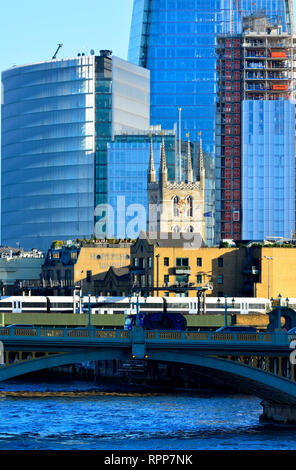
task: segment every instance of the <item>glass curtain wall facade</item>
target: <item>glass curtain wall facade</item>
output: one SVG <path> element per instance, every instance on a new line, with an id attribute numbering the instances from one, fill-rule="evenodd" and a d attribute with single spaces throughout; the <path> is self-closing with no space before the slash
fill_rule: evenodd
<path id="1" fill-rule="evenodd" d="M 12 246 L 18 244 L 27 249 L 34 247 L 46 250 L 53 239 L 71 239 L 77 236 L 90 235 L 93 230 L 94 168 L 94 90 L 93 85 L 94 63 L 93 57 L 85 57 L 45 62 L 10 69 L 2 73 L 3 92 L 2 109 L 2 176 L 1 205 L 2 243 Z"/>
<path id="2" fill-rule="evenodd" d="M 162 136 L 164 137 L 168 175 L 169 180 L 175 180 L 176 162 L 176 150 L 178 146 L 176 138 L 176 132 L 172 130 L 159 132 L 121 134 L 115 135 L 114 141 L 108 144 L 108 150 L 109 169 L 108 178 L 108 203 L 112 208 L 112 218 L 109 219 L 108 228 L 108 234 L 110 237 L 123 238 L 136 238 L 141 231 L 146 231 L 146 227 L 148 212 L 147 175 L 152 137 L 152 144 L 155 169 L 158 174 L 160 159 L 160 149 L 162 141 Z"/>
<path id="3" fill-rule="evenodd" d="M 253 101 L 242 101 L 242 165 L 243 169 L 242 182 L 242 205 L 243 209 L 242 226 L 242 240 L 262 240 L 269 238 L 285 237 L 290 238 L 295 229 L 295 103 L 287 101 Z"/>
<path id="4" fill-rule="evenodd" d="M 116 131 L 127 129 L 149 130 L 150 86 L 150 71 L 112 56 L 110 51 L 101 51 L 101 55 L 80 56 L 72 59 L 54 60 L 10 69 L 2 73 L 3 92 L 2 115 L 2 206 L 1 211 L 2 243 L 13 246 L 17 243 L 28 249 L 35 247 L 46 251 L 53 240 L 70 240 L 91 236 L 95 230 L 95 209 L 98 204 L 108 204 L 108 155 L 107 146 Z"/>
<path id="5" fill-rule="evenodd" d="M 204 151 L 214 159 L 215 155 L 215 114 L 217 87 L 217 75 L 215 50 L 217 42 L 217 35 L 242 32 L 242 17 L 264 9 L 271 19 L 280 16 L 283 20 L 285 30 L 290 28 L 286 13 L 288 4 L 287 0 L 241 0 L 241 11 L 237 7 L 238 2 L 234 0 L 134 0 L 134 5 L 130 37 L 129 60 L 149 69 L 151 73 L 151 124 L 159 123 L 164 128 L 171 129 L 179 117 L 179 108 L 181 108 L 181 122 L 182 140 L 189 131 L 191 141 L 198 142 L 198 133 L 202 133 Z M 213 203 L 213 181 L 207 177 L 206 186 L 206 195 L 208 207 Z M 207 235 L 208 243 L 210 243 L 213 224 L 208 222 Z"/>
<path id="6" fill-rule="evenodd" d="M 112 139 L 116 132 L 133 129 L 144 130 L 148 129 L 150 124 L 149 112 L 150 104 L 150 75 L 149 71 L 136 66 L 116 57 L 101 55 L 96 58 L 95 77 L 96 75 L 95 90 L 95 146 L 96 150 L 95 161 L 96 166 L 95 185 L 95 207 L 102 204 L 107 204 L 108 200 L 108 152 L 107 145 Z M 98 221 L 101 216 L 97 216 L 95 220 Z"/>

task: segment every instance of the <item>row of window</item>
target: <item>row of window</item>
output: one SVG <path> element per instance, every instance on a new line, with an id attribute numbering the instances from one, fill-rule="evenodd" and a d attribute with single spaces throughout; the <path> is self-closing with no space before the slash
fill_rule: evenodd
<path id="1" fill-rule="evenodd" d="M 134 258 L 133 261 L 133 265 L 134 267 L 145 268 L 147 262 L 147 267 L 150 268 L 152 267 L 152 258 L 148 256 L 147 261 L 144 257 L 142 258 Z M 189 258 L 176 258 L 175 265 L 177 267 L 189 267 Z M 169 257 L 164 257 L 163 260 L 163 265 L 166 266 L 170 266 L 170 261 Z M 202 258 L 197 256 L 196 261 L 196 265 L 200 267 L 202 266 Z M 223 267 L 223 257 L 219 257 L 218 260 L 218 267 Z"/>
<path id="2" fill-rule="evenodd" d="M 62 279 L 62 274 L 60 270 L 48 270 L 44 272 L 44 276 L 47 281 L 55 281 L 53 280 L 62 281 L 62 280 L 69 281 L 73 281 L 72 275 L 72 271 L 70 269 L 66 269 L 64 272 L 64 279 Z M 92 271 L 87 269 L 86 274 L 86 280 L 87 282 L 91 282 L 92 275 Z"/>
<path id="3" fill-rule="evenodd" d="M 151 275 L 146 276 L 144 275 L 134 275 L 133 277 L 133 281 L 135 285 L 137 285 L 141 287 L 148 287 L 152 286 L 152 279 Z M 188 274 L 178 275 L 174 276 L 174 281 L 172 281 L 172 284 L 175 284 L 184 285 L 189 283 L 189 276 Z M 197 274 L 196 277 L 196 283 L 199 284 L 203 284 L 203 274 Z M 164 285 L 168 285 L 170 281 L 170 275 L 168 274 L 164 274 L 163 281 Z M 217 277 L 217 284 L 221 285 L 222 284 L 224 283 L 224 277 L 221 273 Z"/>
<path id="4" fill-rule="evenodd" d="M 190 266 L 189 265 L 189 259 L 187 258 L 176 258 L 176 267 Z M 197 262 L 197 266 L 201 267 L 202 265 L 202 260 L 201 256 L 196 258 Z M 221 258 L 218 258 L 218 267 L 223 267 L 223 257 L 219 257 Z M 169 266 L 169 259 L 170 258 L 166 257 L 164 259 L 164 266 Z"/>
<path id="5" fill-rule="evenodd" d="M 188 283 L 189 281 L 189 276 L 187 275 L 183 275 L 181 280 L 180 278 L 179 280 L 180 276 L 175 276 L 175 281 L 176 283 L 180 282 L 184 281 L 182 282 Z M 199 284 L 203 284 L 203 274 L 197 274 L 196 277 L 196 283 Z M 221 274 L 217 276 L 217 284 L 223 284 L 224 279 L 222 274 Z M 167 284 L 169 283 L 170 276 L 167 274 L 165 274 L 164 277 L 164 283 Z"/>

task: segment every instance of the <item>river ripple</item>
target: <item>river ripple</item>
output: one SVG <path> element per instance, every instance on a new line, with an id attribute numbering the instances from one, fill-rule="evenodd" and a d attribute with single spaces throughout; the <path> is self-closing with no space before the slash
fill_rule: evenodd
<path id="1" fill-rule="evenodd" d="M 36 392 L 46 392 L 46 396 L 30 397 L 0 396 L 0 450 L 144 450 L 249 450 L 253 449 L 270 450 L 296 450 L 296 428 L 276 427 L 260 424 L 259 419 L 262 409 L 258 398 L 240 395 L 226 396 L 200 396 L 182 393 L 168 394 L 109 394 L 89 382 L 42 383 L 9 381 L 1 384 L 0 391 L 9 392 L 17 391 Z M 77 396 L 65 396 L 66 391 L 77 392 Z M 55 396 L 50 396 L 50 392 L 55 392 Z M 57 392 L 63 392 L 61 396 L 57 396 Z M 95 388 L 99 395 L 93 394 Z M 83 396 L 86 391 L 93 392 Z"/>

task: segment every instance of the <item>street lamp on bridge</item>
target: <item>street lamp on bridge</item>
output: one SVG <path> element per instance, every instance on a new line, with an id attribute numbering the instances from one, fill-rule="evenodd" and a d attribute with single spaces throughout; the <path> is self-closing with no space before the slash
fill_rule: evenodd
<path id="1" fill-rule="evenodd" d="M 140 295 L 139 291 L 136 291 L 135 296 L 136 294 L 136 302 L 134 302 L 132 301 L 132 297 L 133 293 L 130 294 L 130 305 L 131 307 L 135 306 L 136 308 L 136 327 L 140 327 L 141 326 L 140 309 L 140 304 L 139 299 Z M 144 293 L 144 298 L 145 304 L 147 301 L 147 293 Z"/>
<path id="2" fill-rule="evenodd" d="M 277 313 L 278 311 L 277 320 L 277 324 L 275 329 L 278 329 L 278 331 L 281 331 L 281 312 L 282 306 L 281 301 L 282 297 L 280 293 L 278 294 L 278 298 L 276 299 L 271 298 L 272 305 L 277 307 Z M 287 308 L 289 304 L 289 299 L 288 296 L 285 300 L 286 304 Z"/>
<path id="3" fill-rule="evenodd" d="M 225 327 L 227 327 L 228 326 L 227 315 L 228 304 L 227 301 L 228 296 L 225 293 L 224 297 L 224 301 L 225 317 Z M 232 306 L 234 307 L 235 300 L 236 299 L 232 298 Z M 219 306 L 220 308 L 220 303 L 221 301 L 219 297 L 217 300 Z"/>

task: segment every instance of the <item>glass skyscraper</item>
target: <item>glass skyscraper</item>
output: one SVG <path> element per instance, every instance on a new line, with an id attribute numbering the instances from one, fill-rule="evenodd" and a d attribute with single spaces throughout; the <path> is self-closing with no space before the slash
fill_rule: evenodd
<path id="1" fill-rule="evenodd" d="M 286 17 L 286 0 L 241 0 L 241 13 L 237 8 L 237 2 L 233 0 L 134 0 L 134 5 L 131 30 L 128 60 L 149 69 L 151 73 L 151 124 L 161 124 L 163 128 L 173 128 L 174 123 L 178 121 L 178 108 L 182 107 L 182 139 L 188 131 L 192 141 L 198 141 L 198 132 L 202 131 L 204 150 L 214 156 L 215 109 L 217 75 L 216 70 L 216 53 L 217 35 L 233 32 L 240 33 L 242 28 L 241 19 L 243 15 L 247 15 L 259 10 L 265 10 L 268 15 L 273 18 L 280 16 L 284 19 L 285 29 L 289 27 Z"/>
<path id="2" fill-rule="evenodd" d="M 84 56 L 66 60 L 49 61 L 10 69 L 2 73 L 3 92 L 2 113 L 2 150 L 1 173 L 2 178 L 1 205 L 2 243 L 14 246 L 18 243 L 25 248 L 33 248 L 46 249 L 53 239 L 67 239 L 74 238 L 76 234 L 87 235 L 92 232 L 94 187 L 94 101 L 93 58 Z"/>
<path id="3" fill-rule="evenodd" d="M 295 229 L 295 104 L 286 100 L 263 101 L 251 100 L 242 103 L 242 199 L 243 216 L 242 221 L 242 240 L 263 240 L 270 237 L 276 239 L 282 237 L 290 238 Z"/>
<path id="4" fill-rule="evenodd" d="M 148 171 L 151 142 L 152 141 L 153 155 L 156 171 L 158 172 L 160 160 L 160 149 L 163 137 L 164 140 L 169 180 L 174 180 L 176 175 L 177 163 L 177 155 L 178 143 L 175 130 L 163 130 L 150 129 L 148 133 L 139 132 L 119 133 L 114 136 L 114 140 L 108 144 L 108 204 L 112 207 L 113 211 L 112 216 L 108 225 L 108 236 L 119 238 L 136 238 L 141 231 L 146 231 L 147 225 L 148 207 L 147 172 Z M 184 150 L 187 151 L 187 143 L 183 142 L 181 147 L 183 156 Z"/>
<path id="5" fill-rule="evenodd" d="M 189 132 L 191 141 L 198 142 L 201 131 L 205 152 L 214 159 L 215 155 L 215 119 L 217 92 L 217 65 L 216 54 L 217 36 L 221 34 L 237 34 L 242 32 L 242 17 L 263 9 L 272 20 L 281 17 L 284 31 L 290 32 L 292 21 L 292 2 L 288 0 L 204 0 L 134 0 L 134 5 L 130 37 L 129 60 L 150 70 L 151 74 L 151 124 L 159 123 L 165 128 L 172 128 L 181 115 L 181 123 L 182 139 Z M 213 182 L 208 177 L 206 197 L 209 204 L 213 203 Z M 206 237 L 209 243 L 212 231 L 209 223 Z"/>
<path id="6" fill-rule="evenodd" d="M 72 59 L 53 60 L 9 69 L 2 74 L 3 91 L 2 112 L 1 201 L 1 215 L 2 243 L 13 246 L 18 243 L 25 248 L 36 248 L 47 250 L 51 242 L 58 239 L 65 240 L 91 236 L 94 232 L 96 204 L 108 202 L 107 188 L 108 166 L 107 144 L 116 131 L 127 129 L 149 129 L 150 88 L 149 71 L 112 56 L 109 51 L 101 51 L 101 55 L 80 56 Z"/>

